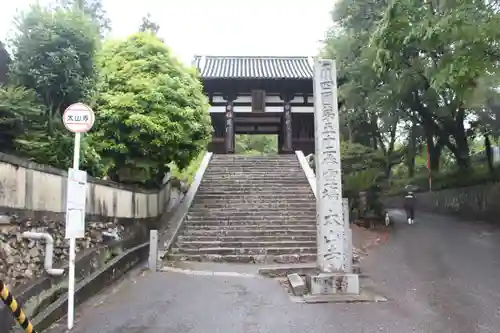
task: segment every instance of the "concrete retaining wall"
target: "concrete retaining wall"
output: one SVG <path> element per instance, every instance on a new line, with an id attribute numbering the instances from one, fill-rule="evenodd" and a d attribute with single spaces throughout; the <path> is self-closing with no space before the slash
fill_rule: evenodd
<path id="1" fill-rule="evenodd" d="M 454 214 L 465 218 L 485 221 L 498 222 L 500 214 L 500 183 L 490 183 L 480 185 L 430 192 L 416 193 L 417 203 L 417 210 L 420 209 L 445 214 Z M 403 208 L 403 196 L 385 198 L 386 205 L 391 208 Z"/>
<path id="2" fill-rule="evenodd" d="M 30 162 L 13 156 L 0 153 L 0 207 L 33 211 L 56 212 L 65 212 L 67 184 L 67 172 L 62 170 Z M 87 189 L 87 214 L 97 216 L 104 216 L 122 218 L 139 218 L 158 217 L 166 208 L 175 206 L 174 202 L 169 202 L 173 192 L 176 201 L 181 199 L 180 192 L 172 188 L 171 183 L 167 183 L 163 189 L 150 191 L 127 186 L 113 182 L 89 177 L 89 185 Z"/>

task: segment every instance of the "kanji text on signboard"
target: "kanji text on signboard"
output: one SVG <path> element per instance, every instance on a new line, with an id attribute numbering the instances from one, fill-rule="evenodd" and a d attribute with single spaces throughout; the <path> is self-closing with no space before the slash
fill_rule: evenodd
<path id="1" fill-rule="evenodd" d="M 83 103 L 77 103 L 73 104 L 66 109 L 63 115 L 63 121 L 65 126 L 69 131 L 76 132 L 85 132 L 91 129 L 94 123 L 94 114 L 91 108 Z"/>

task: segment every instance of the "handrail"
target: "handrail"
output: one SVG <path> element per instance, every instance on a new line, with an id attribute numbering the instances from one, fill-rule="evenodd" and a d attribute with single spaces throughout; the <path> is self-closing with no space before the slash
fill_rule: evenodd
<path id="1" fill-rule="evenodd" d="M 295 153 L 308 181 L 312 191 L 315 197 L 317 198 L 317 194 L 316 177 L 314 172 L 310 166 L 304 155 L 302 151 L 295 151 Z"/>

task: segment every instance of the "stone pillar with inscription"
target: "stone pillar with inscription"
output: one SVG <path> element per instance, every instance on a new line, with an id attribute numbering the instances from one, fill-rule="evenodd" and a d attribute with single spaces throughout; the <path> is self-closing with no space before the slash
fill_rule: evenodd
<path id="1" fill-rule="evenodd" d="M 291 104 L 289 100 L 285 98 L 284 105 L 284 127 L 283 125 L 284 133 L 284 140 L 283 152 L 288 153 L 292 153 L 293 151 L 292 136 L 292 121 Z"/>
<path id="2" fill-rule="evenodd" d="M 359 276 L 351 273 L 352 261 L 352 244 L 350 228 L 348 218 L 344 219 L 344 210 L 348 215 L 347 205 L 343 204 L 342 193 L 341 159 L 340 150 L 339 119 L 337 99 L 336 67 L 334 60 L 316 59 L 314 67 L 315 143 L 316 149 L 315 157 L 317 193 L 317 263 L 322 272 L 317 276 L 311 277 L 311 294 L 345 293 L 350 294 L 359 294 Z"/>
<path id="3" fill-rule="evenodd" d="M 234 109 L 233 102 L 232 100 L 228 100 L 226 106 L 225 121 L 226 119 L 225 134 L 225 149 L 226 153 L 230 154 L 234 153 L 235 142 L 234 115 Z"/>

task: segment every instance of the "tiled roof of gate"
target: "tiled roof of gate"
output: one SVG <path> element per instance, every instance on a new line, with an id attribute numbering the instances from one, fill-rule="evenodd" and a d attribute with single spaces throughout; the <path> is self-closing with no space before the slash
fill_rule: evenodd
<path id="1" fill-rule="evenodd" d="M 311 79 L 313 76 L 313 69 L 308 57 L 295 57 L 249 56 L 195 56 L 194 64 L 198 69 L 202 78 L 231 78 L 254 79 Z"/>

